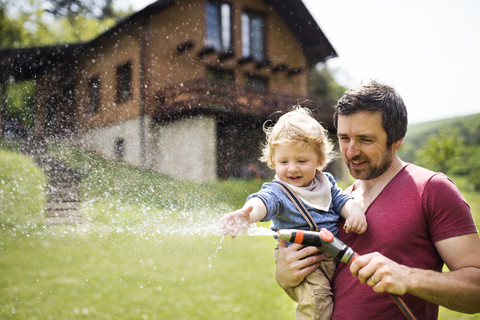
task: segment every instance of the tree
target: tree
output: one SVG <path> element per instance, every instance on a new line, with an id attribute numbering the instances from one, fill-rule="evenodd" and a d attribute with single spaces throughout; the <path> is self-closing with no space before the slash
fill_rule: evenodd
<path id="1" fill-rule="evenodd" d="M 458 158 L 463 147 L 463 140 L 455 134 L 447 134 L 444 130 L 439 132 L 439 133 L 429 137 L 427 142 L 418 153 L 418 159 L 421 165 L 435 171 L 445 172 L 454 165 L 454 161 Z"/>
<path id="2" fill-rule="evenodd" d="M 9 116 L 13 117 L 18 120 L 24 125 L 28 128 L 33 127 L 34 100 L 35 90 L 35 86 L 33 81 L 22 81 L 24 82 L 13 83 L 8 85 L 7 90 L 7 108 L 6 112 Z"/>
<path id="3" fill-rule="evenodd" d="M 128 13 L 114 10 L 112 4 L 113 0 L 74 0 L 70 1 L 62 0 L 27 0 L 21 1 L 5 0 L 0 3 L 0 49 L 42 46 L 69 43 L 75 43 L 89 41 L 114 25 L 117 19 Z M 33 112 L 35 85 L 34 80 L 17 83 L 8 83 L 6 95 L 6 108 L 4 116 L 9 119 L 14 119 L 27 127 L 33 126 Z"/>
<path id="4" fill-rule="evenodd" d="M 0 48 L 16 48 L 82 42 L 88 41 L 92 39 L 113 26 L 117 20 L 127 15 L 132 10 L 125 12 L 113 9 L 113 0 L 38 0 L 28 0 L 20 2 L 11 0 L 7 0 L 0 5 Z"/>
<path id="5" fill-rule="evenodd" d="M 346 90 L 346 88 L 337 83 L 332 74 L 331 70 L 327 66 L 323 64 L 319 64 L 317 67 L 313 68 L 310 74 L 310 93 L 325 98 L 334 100 L 338 100 Z"/>
<path id="6" fill-rule="evenodd" d="M 475 148 L 471 147 L 467 149 L 467 153 L 466 153 L 468 157 L 466 162 L 465 165 L 468 166 L 469 170 L 468 174 L 468 178 L 470 182 L 473 186 L 475 190 L 480 190 L 480 149 L 477 145 Z"/>
<path id="7" fill-rule="evenodd" d="M 111 18 L 116 18 L 117 16 L 113 7 L 113 0 L 47 0 L 50 6 L 46 11 L 58 18 L 66 18 L 72 21 L 76 16 L 80 15 L 101 20 Z"/>
<path id="8" fill-rule="evenodd" d="M 3 48 L 15 47 L 19 44 L 18 42 L 22 37 L 23 32 L 22 27 L 17 20 L 12 18 L 7 15 L 7 3 L 2 2 L 0 5 L 0 49 Z"/>

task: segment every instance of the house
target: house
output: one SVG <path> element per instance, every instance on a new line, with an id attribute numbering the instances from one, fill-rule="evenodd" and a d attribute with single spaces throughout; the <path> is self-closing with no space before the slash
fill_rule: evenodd
<path id="1" fill-rule="evenodd" d="M 198 181 L 209 181 L 252 173 L 252 169 L 259 165 L 260 148 L 264 138 L 262 127 L 265 121 L 279 112 L 285 112 L 298 103 L 306 103 L 313 110 L 316 117 L 330 129 L 334 102 L 308 96 L 309 69 L 337 54 L 301 0 L 159 0 L 130 16 L 88 43 L 32 48 L 4 50 L 0 54 L 1 82 L 4 89 L 6 81 L 34 78 L 36 83 L 36 98 L 34 135 L 39 138 L 68 136 L 87 149 L 93 150 L 108 158 L 116 158 L 143 168 L 160 172 L 176 178 Z"/>

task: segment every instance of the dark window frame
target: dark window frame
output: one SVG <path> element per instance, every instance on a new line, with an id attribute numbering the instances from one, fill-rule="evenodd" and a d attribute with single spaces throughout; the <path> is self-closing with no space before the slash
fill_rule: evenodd
<path id="1" fill-rule="evenodd" d="M 128 61 L 116 67 L 116 102 L 120 103 L 126 101 L 130 99 L 132 95 L 132 65 L 130 61 Z"/>
<path id="2" fill-rule="evenodd" d="M 249 91 L 262 92 L 266 92 L 268 89 L 268 78 L 263 76 L 254 74 L 247 73 L 245 74 L 244 75 L 244 80 L 245 86 Z"/>
<path id="3" fill-rule="evenodd" d="M 232 6 L 229 2 L 209 0 L 206 4 L 206 43 L 207 47 L 211 47 L 218 52 L 231 52 L 233 47 L 233 15 Z M 228 10 L 228 17 L 225 17 L 226 12 L 222 10 Z"/>
<path id="4" fill-rule="evenodd" d="M 101 97 L 101 83 L 100 76 L 97 75 L 88 79 L 88 88 L 89 106 L 88 111 L 91 112 L 95 112 L 99 110 L 100 109 Z"/>
<path id="5" fill-rule="evenodd" d="M 125 156 L 126 146 L 126 142 L 124 138 L 118 137 L 120 138 L 115 139 L 114 144 L 114 146 L 115 158 L 120 160 L 124 158 Z"/>
<path id="6" fill-rule="evenodd" d="M 232 83 L 235 81 L 235 74 L 234 70 L 230 69 L 213 67 L 208 67 L 207 72 L 207 78 L 212 80 L 221 81 Z"/>
<path id="7" fill-rule="evenodd" d="M 263 13 L 249 9 L 247 9 L 242 12 L 242 19 L 241 23 L 242 31 L 242 56 L 245 58 L 252 58 L 257 61 L 264 61 L 266 54 L 266 37 L 265 16 Z"/>

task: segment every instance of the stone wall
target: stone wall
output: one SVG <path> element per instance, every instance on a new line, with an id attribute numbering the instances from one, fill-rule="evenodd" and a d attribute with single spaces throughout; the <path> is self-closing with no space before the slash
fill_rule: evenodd
<path id="1" fill-rule="evenodd" d="M 140 137 L 140 118 L 135 118 L 130 120 L 119 122 L 113 125 L 105 127 L 93 129 L 83 133 L 80 141 L 82 146 L 99 154 L 108 159 L 120 158 L 124 161 L 135 166 L 142 166 L 141 160 Z M 120 142 L 123 140 L 123 157 L 118 154 L 122 150 L 118 150 Z M 145 122 L 149 122 L 148 117 Z"/>
<path id="2" fill-rule="evenodd" d="M 93 129 L 83 134 L 81 138 L 81 145 L 87 149 L 95 152 L 109 159 L 118 159 L 135 166 L 142 167 L 176 178 L 197 181 L 213 181 L 217 180 L 216 165 L 216 122 L 214 117 L 200 116 L 177 120 L 169 123 L 160 123 L 152 122 L 149 116 L 145 116 L 145 158 L 142 157 L 141 128 L 141 117 L 117 123 L 108 127 Z"/>
<path id="3" fill-rule="evenodd" d="M 166 174 L 175 178 L 186 179 L 194 181 L 214 181 L 217 179 L 216 168 L 217 139 L 216 134 L 216 121 L 214 117 L 202 116 L 193 117 L 160 124 L 151 123 L 148 138 L 147 167 L 155 171 Z"/>

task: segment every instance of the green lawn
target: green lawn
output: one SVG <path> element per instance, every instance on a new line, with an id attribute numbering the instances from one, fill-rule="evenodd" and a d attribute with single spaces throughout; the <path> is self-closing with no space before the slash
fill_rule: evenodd
<path id="1" fill-rule="evenodd" d="M 266 319 L 292 318 L 294 305 L 275 284 L 272 254 L 273 239 L 248 237 L 243 237 L 220 244 L 220 238 L 213 236 L 169 236 L 130 232 L 103 234 L 62 227 L 53 227 L 46 230 L 14 234 L 10 231 L 1 235 L 2 251 L 0 261 L 1 274 L 0 279 L 0 318 L 15 319 Z"/>
<path id="2" fill-rule="evenodd" d="M 25 201 L 32 197 L 43 207 L 44 177 L 24 172 L 36 172 L 31 161 L 16 154 L 14 160 L 19 173 L 15 175 L 13 167 L 0 166 L 0 181 L 3 198 L 13 202 L 18 211 L 9 209 L 10 220 L 5 220 L 3 212 L 0 217 L 0 319 L 262 319 L 293 319 L 295 305 L 277 285 L 274 278 L 273 248 L 276 242 L 269 236 L 241 236 L 233 240 L 218 236 L 216 225 L 222 214 L 243 204 L 246 195 L 259 188 L 261 181 L 225 181 L 214 183 L 194 184 L 135 169 L 120 163 L 108 162 L 79 150 L 57 148 L 56 154 L 85 173 L 82 186 L 84 200 L 82 210 L 89 223 L 77 226 L 47 226 L 35 223 L 25 223 L 23 211 Z M 469 190 L 467 181 L 459 181 L 459 186 L 467 190 L 465 194 L 479 223 L 480 201 L 479 194 Z M 442 309 L 440 319 L 480 319 L 480 315 L 463 315 Z M 7 189 L 7 184 L 30 187 L 28 195 L 19 191 L 19 187 Z M 5 159 L 6 151 L 0 150 L 0 159 Z M 28 214 L 34 220 L 36 214 Z M 36 208 L 30 203 L 27 208 Z"/>

